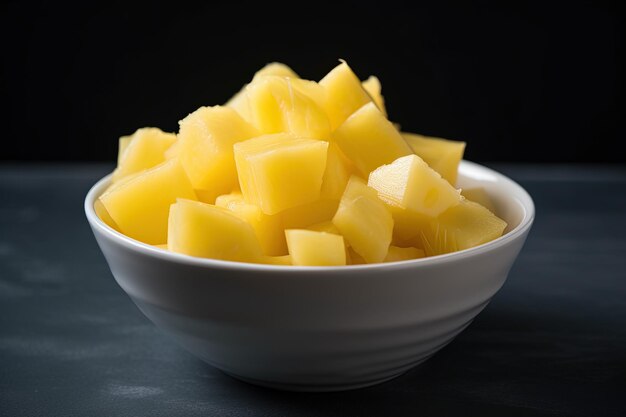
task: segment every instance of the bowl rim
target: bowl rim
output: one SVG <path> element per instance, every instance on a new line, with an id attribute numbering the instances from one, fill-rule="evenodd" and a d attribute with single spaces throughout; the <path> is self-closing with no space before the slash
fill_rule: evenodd
<path id="1" fill-rule="evenodd" d="M 383 263 L 337 266 L 303 266 L 258 264 L 197 257 L 171 252 L 131 238 L 115 230 L 102 221 L 95 212 L 94 203 L 111 181 L 112 172 L 98 180 L 89 190 L 84 201 L 84 208 L 87 219 L 94 232 L 104 235 L 110 240 L 127 249 L 152 257 L 167 261 L 193 266 L 217 269 L 264 272 L 281 273 L 291 273 L 295 271 L 302 273 L 332 272 L 336 273 L 344 271 L 352 273 L 356 271 L 366 271 L 382 269 L 388 270 L 398 268 L 431 266 L 443 263 L 457 261 L 491 251 L 523 236 L 532 225 L 535 215 L 535 206 L 532 197 L 521 185 L 505 175 L 491 168 L 463 159 L 460 164 L 459 170 L 469 169 L 479 172 L 493 178 L 511 188 L 513 196 L 521 205 L 523 209 L 523 216 L 518 225 L 507 233 L 489 242 L 467 249 L 450 253 L 423 258 Z"/>

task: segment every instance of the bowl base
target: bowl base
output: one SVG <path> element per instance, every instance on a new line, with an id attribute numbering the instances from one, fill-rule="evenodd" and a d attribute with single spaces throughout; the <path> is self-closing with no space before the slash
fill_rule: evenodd
<path id="1" fill-rule="evenodd" d="M 228 372 L 222 371 L 227 375 L 235 379 L 254 385 L 283 391 L 302 392 L 335 392 L 353 390 L 369 387 L 387 382 L 399 377 L 429 359 L 431 355 L 425 358 L 407 368 L 395 373 L 376 379 L 362 382 L 339 384 L 310 384 L 288 383 L 268 381 L 245 377 Z"/>

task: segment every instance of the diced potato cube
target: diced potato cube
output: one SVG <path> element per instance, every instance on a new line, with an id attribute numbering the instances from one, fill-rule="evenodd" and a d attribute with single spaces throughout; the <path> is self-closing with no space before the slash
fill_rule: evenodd
<path id="1" fill-rule="evenodd" d="M 324 110 L 312 99 L 295 88 L 291 79 L 277 76 L 266 76 L 256 79 L 246 87 L 246 91 L 252 124 L 261 132 L 265 134 L 288 132 L 302 137 L 326 140 L 330 137 L 330 123 Z"/>
<path id="2" fill-rule="evenodd" d="M 287 134 L 275 134 L 262 136 L 235 144 L 234 148 L 237 170 L 242 193 L 247 201 L 260 207 L 265 214 L 274 214 L 301 205 L 314 202 L 319 199 L 323 176 L 326 165 L 328 142 L 300 138 Z"/>
<path id="3" fill-rule="evenodd" d="M 278 256 L 286 254 L 287 250 L 282 220 L 281 215 L 270 215 L 264 214 L 258 206 L 245 202 L 243 195 L 239 192 L 235 192 L 230 194 L 220 196 L 215 200 L 215 205 L 227 209 L 240 218 L 248 223 L 252 226 L 259 241 L 264 255 Z"/>
<path id="4" fill-rule="evenodd" d="M 369 177 L 368 185 L 377 191 L 379 196 L 386 204 L 397 207 L 426 216 L 435 217 L 449 208 L 460 203 L 461 198 L 459 192 L 423 161 L 419 156 L 413 154 L 398 159 L 388 165 L 383 165 L 371 173 Z"/>
<path id="5" fill-rule="evenodd" d="M 466 249 L 494 240 L 502 235 L 508 224 L 480 204 L 465 200 L 459 204 L 449 209 L 430 222 L 428 227 L 421 231 L 418 243 L 423 248 L 428 256 L 443 254 Z"/>
<path id="6" fill-rule="evenodd" d="M 414 153 L 421 157 L 429 166 L 440 174 L 445 179 L 454 186 L 457 180 L 459 164 L 463 157 L 466 143 L 464 142 L 424 136 L 410 133 L 403 133 L 403 137 L 412 149 Z"/>
<path id="7" fill-rule="evenodd" d="M 359 109 L 353 114 L 335 131 L 333 136 L 343 153 L 350 159 L 362 176 L 366 178 L 370 172 L 382 165 L 390 163 L 403 156 L 414 154 L 413 152 L 393 125 L 387 120 L 374 103 L 370 102 Z"/>
<path id="8" fill-rule="evenodd" d="M 298 229 L 290 229 L 285 231 L 288 248 L 293 265 L 300 266 L 333 266 L 346 265 L 345 243 L 342 236 L 330 233 L 320 232 Z"/>
<path id="9" fill-rule="evenodd" d="M 170 205 L 178 198 L 196 199 L 196 195 L 186 174 L 178 160 L 174 159 L 138 174 L 118 185 L 113 186 L 99 198 L 102 204 L 122 233 L 134 239 L 153 245 L 165 243 L 167 239 L 167 224 Z"/>
<path id="10" fill-rule="evenodd" d="M 336 129 L 340 125 L 353 113 L 367 103 L 371 102 L 370 96 L 364 89 L 359 79 L 344 60 L 339 65 L 329 72 L 318 84 L 325 88 L 327 98 L 326 108 L 331 124 L 332 129 Z"/>
<path id="11" fill-rule="evenodd" d="M 175 252 L 200 257 L 243 262 L 258 262 L 261 257 L 261 248 L 252 227 L 246 222 L 225 209 L 201 202 L 179 199 L 176 203 L 171 205 L 169 216 L 169 224 L 167 240 L 168 250 Z"/>
<path id="12" fill-rule="evenodd" d="M 153 167 L 165 161 L 165 152 L 172 144 L 176 142 L 176 135 L 172 133 L 166 133 L 157 128 L 143 128 L 137 130 L 133 135 L 120 138 L 120 148 L 118 156 L 118 165 L 113 174 L 112 181 L 115 182 L 128 175 L 142 171 Z"/>
<path id="13" fill-rule="evenodd" d="M 426 256 L 423 250 L 418 248 L 412 247 L 400 247 L 391 245 L 385 258 L 384 262 L 394 262 L 415 259 L 422 258 Z"/>
<path id="14" fill-rule="evenodd" d="M 379 79 L 375 76 L 370 76 L 368 79 L 362 82 L 362 85 L 366 92 L 368 93 L 383 115 L 387 116 L 384 99 L 381 93 L 382 88 Z"/>
<path id="15" fill-rule="evenodd" d="M 463 196 L 469 200 L 478 203 L 494 213 L 496 212 L 495 206 L 491 198 L 487 192 L 483 187 L 475 187 L 473 188 L 468 188 L 462 189 L 461 194 Z"/>
<path id="16" fill-rule="evenodd" d="M 240 117 L 235 111 L 226 107 L 217 106 L 213 107 L 202 107 L 189 115 L 180 122 L 179 145 L 179 158 L 195 189 L 207 191 L 214 198 L 218 195 L 227 193 L 237 187 L 237 175 L 233 153 L 233 144 L 258 135 L 257 131 Z"/>
<path id="17" fill-rule="evenodd" d="M 352 176 L 343 195 L 338 209 L 332 221 L 354 250 L 369 263 L 383 262 L 392 238 L 393 222 L 392 215 L 378 197 L 375 190 L 369 187 L 358 177 Z"/>

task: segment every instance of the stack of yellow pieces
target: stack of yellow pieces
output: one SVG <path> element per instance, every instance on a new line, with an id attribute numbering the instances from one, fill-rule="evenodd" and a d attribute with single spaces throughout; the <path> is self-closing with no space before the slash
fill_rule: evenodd
<path id="1" fill-rule="evenodd" d="M 223 260 L 281 265 L 330 266 L 400 261 L 464 250 L 501 236 L 507 224 L 493 213 L 494 206 L 483 189 L 459 191 L 456 187 L 457 172 L 466 143 L 401 132 L 388 120 L 379 80 L 373 76 L 362 83 L 346 62 L 342 62 L 318 82 L 301 79 L 286 65 L 273 63 L 262 68 L 246 86 L 223 106 L 202 107 L 181 120 L 178 135 L 146 127 L 120 139 L 118 165 L 112 176 L 112 184 L 94 205 L 99 217 L 111 227 L 133 239 L 182 254 Z"/>

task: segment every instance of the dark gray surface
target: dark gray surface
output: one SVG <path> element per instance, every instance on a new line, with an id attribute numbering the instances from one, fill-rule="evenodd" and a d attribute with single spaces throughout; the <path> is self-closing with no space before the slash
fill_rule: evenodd
<path id="1" fill-rule="evenodd" d="M 113 279 L 89 229 L 82 210 L 83 198 L 91 184 L 111 167 L 93 166 L 0 166 L 0 415 L 14 416 L 196 416 L 203 415 L 248 416 L 474 415 L 485 416 L 626 416 L 626 171 L 620 167 L 502 166 L 497 167 L 522 183 L 535 198 L 538 213 L 534 229 L 503 290 L 465 332 L 427 363 L 392 381 L 372 388 L 334 394 L 295 394 L 259 388 L 231 379 L 183 351 L 145 319 Z"/>

